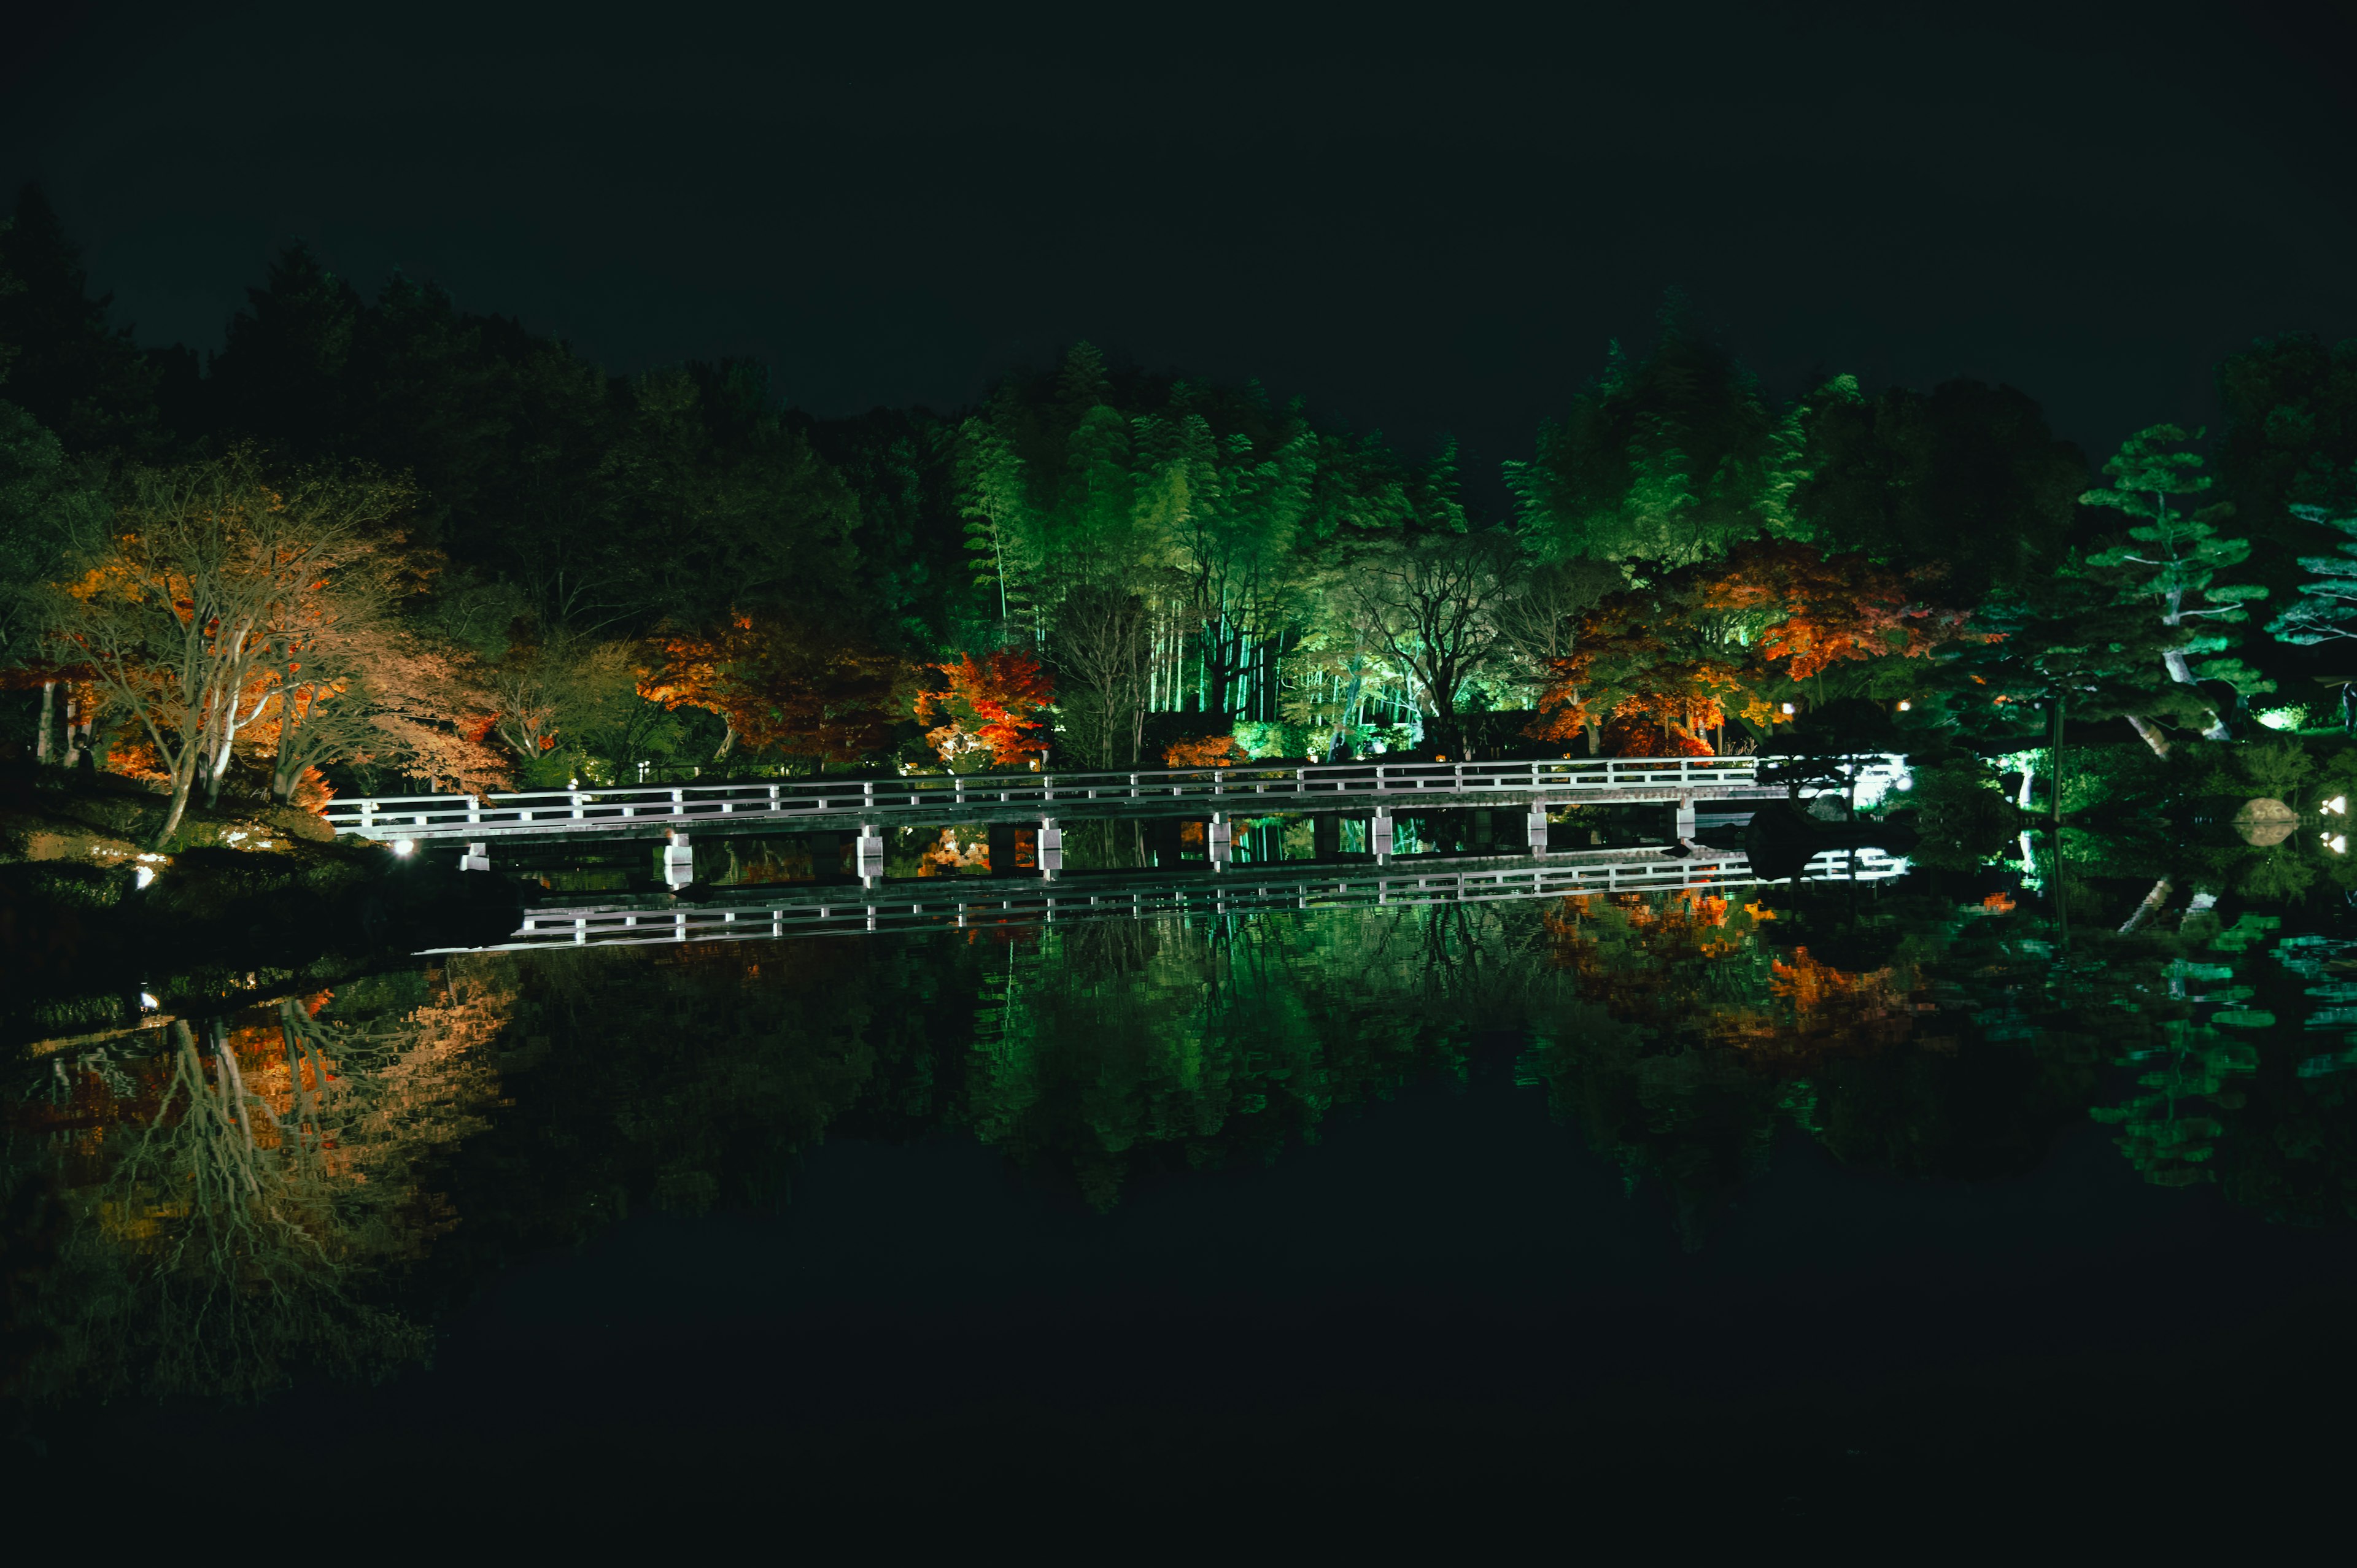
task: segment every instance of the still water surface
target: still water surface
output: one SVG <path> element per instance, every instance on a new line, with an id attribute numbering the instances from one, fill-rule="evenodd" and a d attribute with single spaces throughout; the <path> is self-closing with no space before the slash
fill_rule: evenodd
<path id="1" fill-rule="evenodd" d="M 2014 875 L 1992 872 L 1837 886 L 718 944 L 453 956 L 141 1042 L 51 1050 L 20 1087 L 8 1152 L 19 1235 L 38 1236 L 11 1333 L 22 1480 L 162 1444 L 350 1468 L 432 1454 L 612 1507 L 678 1475 L 796 1475 L 833 1498 L 921 1473 L 927 1494 L 1047 1474 L 1118 1488 L 1146 1469 L 1381 1489 L 1399 1477 L 1613 1477 L 1632 1495 L 1706 1470 L 1767 1508 L 1851 1509 L 1995 1468 L 2154 1478 L 2122 1457 L 2129 1434 L 2240 1429 L 2233 1454 L 2320 1463 L 2340 1445 L 2306 1434 L 2348 1387 L 2357 1146 L 2357 916 L 2341 902 L 2199 908 L 2126 882 L 2075 884 L 2068 920 Z"/>

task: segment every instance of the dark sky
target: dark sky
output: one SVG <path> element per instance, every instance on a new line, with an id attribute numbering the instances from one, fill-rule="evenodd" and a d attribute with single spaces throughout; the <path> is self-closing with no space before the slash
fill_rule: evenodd
<path id="1" fill-rule="evenodd" d="M 520 6 L 82 5 L 0 53 L 0 178 L 40 177 L 141 340 L 218 346 L 227 316 L 285 237 L 301 236 L 368 290 L 396 266 L 443 283 L 465 307 L 516 313 L 619 370 L 734 352 L 769 361 L 781 398 L 821 413 L 971 400 L 994 374 L 1083 335 L 1145 365 L 1265 382 L 1329 414 L 1418 444 L 1454 429 L 1476 475 L 1526 449 L 1533 425 L 1598 370 L 1608 338 L 1642 339 L 1664 286 L 1680 285 L 1773 388 L 1793 391 L 1817 367 L 1925 386 L 1959 373 L 2019 384 L 2096 456 L 2142 423 L 2210 418 L 2214 361 L 2255 334 L 2357 331 L 2357 102 L 2348 84 L 2357 30 L 2287 9 L 2158 3 L 2126 7 L 1654 6 L 1508 11 L 1100 5 L 1005 21 L 1002 7 L 967 5 L 953 22 L 917 7 Z"/>

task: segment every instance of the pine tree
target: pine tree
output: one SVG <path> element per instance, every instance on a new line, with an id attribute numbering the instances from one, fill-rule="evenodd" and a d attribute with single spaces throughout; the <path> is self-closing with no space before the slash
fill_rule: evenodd
<path id="1" fill-rule="evenodd" d="M 2312 579 L 2298 585 L 2299 599 L 2269 623 L 2266 629 L 2280 641 L 2307 647 L 2340 638 L 2357 639 L 2357 542 L 2340 546 L 2337 556 L 2300 556 L 2298 564 Z M 2327 508 L 2295 504 L 2288 510 L 2307 521 L 2332 528 L 2357 540 L 2357 515 L 2334 516 Z"/>
<path id="2" fill-rule="evenodd" d="M 2231 642 L 2222 632 L 2207 629 L 2247 621 L 2247 603 L 2267 596 L 2264 585 L 2217 585 L 2219 573 L 2244 563 L 2252 553 L 2249 540 L 2222 536 L 2215 525 L 2233 515 L 2231 502 L 2193 510 L 2183 500 L 2212 488 L 2198 453 L 2169 450 L 2189 439 L 2181 427 L 2161 424 L 2131 435 L 2104 468 L 2114 478 L 2110 489 L 2088 490 L 2082 503 L 2119 510 L 2140 522 L 2128 530 L 2129 542 L 2087 559 L 2089 568 L 2115 575 L 2121 603 L 2158 604 L 2160 624 L 2181 636 L 2161 649 L 2161 660 L 2172 682 L 2190 687 L 2201 679 L 2224 682 L 2244 696 L 2275 688 L 2237 659 L 2214 658 L 2195 668 L 2189 655 L 2223 653 Z M 2232 731 L 2212 706 L 2208 737 L 2226 738 Z"/>

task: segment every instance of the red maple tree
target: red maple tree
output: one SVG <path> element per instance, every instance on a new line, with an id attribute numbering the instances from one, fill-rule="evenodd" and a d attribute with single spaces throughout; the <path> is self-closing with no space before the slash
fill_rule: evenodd
<path id="1" fill-rule="evenodd" d="M 952 768 L 984 756 L 996 767 L 1021 766 L 1047 750 L 1051 730 L 1043 714 L 1054 699 L 1053 679 L 1030 654 L 1001 649 L 980 659 L 968 652 L 954 661 L 934 665 L 944 684 L 918 693 L 915 716 L 921 722 L 939 721 L 925 738 Z"/>

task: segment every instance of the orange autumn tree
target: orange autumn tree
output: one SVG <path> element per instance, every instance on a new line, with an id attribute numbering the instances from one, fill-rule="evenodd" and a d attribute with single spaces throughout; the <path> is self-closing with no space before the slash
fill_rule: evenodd
<path id="1" fill-rule="evenodd" d="M 985 761 L 998 767 L 1020 767 L 1047 749 L 1051 733 L 1043 714 L 1054 701 L 1054 681 L 1030 654 L 1001 649 L 978 660 L 969 652 L 953 662 L 934 665 L 944 683 L 919 693 L 915 711 L 920 723 L 936 723 L 925 737 L 953 771 Z"/>
<path id="2" fill-rule="evenodd" d="M 721 717 L 726 731 L 714 760 L 725 759 L 740 743 L 748 749 L 851 763 L 888 746 L 906 672 L 900 661 L 857 637 L 803 623 L 764 624 L 739 611 L 715 631 L 667 635 L 654 640 L 657 661 L 640 673 L 639 694 L 674 711 L 695 707 Z"/>
<path id="3" fill-rule="evenodd" d="M 1164 766 L 1172 768 L 1221 768 L 1242 765 L 1250 759 L 1240 748 L 1232 734 L 1174 741 L 1164 751 Z"/>
<path id="4" fill-rule="evenodd" d="M 1718 748 L 1706 735 L 1723 726 L 1730 715 L 1762 732 L 1785 718 L 1773 696 L 1781 683 L 1806 682 L 1839 662 L 1921 656 L 1962 632 L 1964 616 L 1924 602 L 1923 574 L 1900 573 L 1858 554 L 1828 555 L 1802 543 L 1762 540 L 1742 545 L 1717 561 L 1685 567 L 1602 599 L 1580 618 L 1572 652 L 1549 661 L 1551 680 L 1540 697 L 1541 718 L 1527 732 L 1534 737 L 1562 744 L 1585 734 L 1591 750 L 1624 755 L 1708 755 Z"/>

